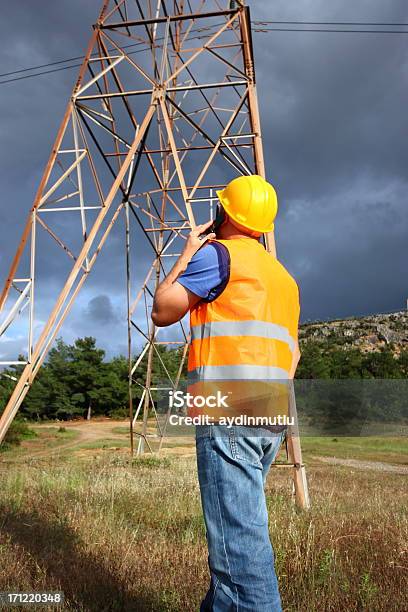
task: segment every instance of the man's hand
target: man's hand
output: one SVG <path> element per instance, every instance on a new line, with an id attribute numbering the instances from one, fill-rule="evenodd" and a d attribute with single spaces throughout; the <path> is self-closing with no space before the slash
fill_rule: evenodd
<path id="1" fill-rule="evenodd" d="M 216 233 L 210 233 L 206 235 L 202 235 L 213 223 L 212 219 L 210 221 L 204 224 L 198 225 L 195 229 L 191 231 L 186 242 L 183 251 L 182 256 L 183 258 L 183 254 L 187 260 L 188 257 L 188 263 L 193 256 L 201 247 L 207 240 L 216 238 Z"/>
<path id="2" fill-rule="evenodd" d="M 188 264 L 194 255 L 203 245 L 207 241 L 215 237 L 214 232 L 204 236 L 201 235 L 211 226 L 213 220 L 197 226 L 190 233 L 188 237 L 183 250 L 179 258 L 171 271 L 158 287 L 155 293 L 151 316 L 153 323 L 157 326 L 168 326 L 182 319 L 189 309 L 193 307 L 201 298 L 176 282 L 179 275 L 186 270 Z"/>

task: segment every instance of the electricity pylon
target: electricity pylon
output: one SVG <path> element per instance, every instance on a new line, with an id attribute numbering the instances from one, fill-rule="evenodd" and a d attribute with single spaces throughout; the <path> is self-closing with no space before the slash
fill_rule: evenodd
<path id="1" fill-rule="evenodd" d="M 0 443 L 4 437 L 50 348 L 117 220 L 121 217 L 125 220 L 126 275 L 131 453 L 135 421 L 142 416 L 138 453 L 147 446 L 152 450 L 153 438 L 149 433 L 148 416 L 152 411 L 157 418 L 152 375 L 154 363 L 159 363 L 171 389 L 178 385 L 190 339 L 182 321 L 174 327 L 174 340 L 168 331 L 163 340 L 149 318 L 155 288 L 174 262 L 191 227 L 208 219 L 216 200 L 215 191 L 240 174 L 265 174 L 254 67 L 249 10 L 242 0 L 105 0 L 40 184 L 0 299 L 0 311 L 4 316 L 0 328 L 0 335 L 13 325 L 26 325 L 27 359 L 20 363 L 24 368 L 0 420 Z M 39 252 L 44 236 L 50 237 L 68 263 L 67 276 L 45 323 L 36 323 L 34 303 L 40 301 L 48 266 L 55 264 Z M 298 435 L 293 435 L 288 444 L 290 464 L 293 468 L 296 497 L 300 505 L 308 506 L 307 488 Z M 177 376 L 173 379 L 161 358 L 160 345 L 180 346 L 180 364 Z M 137 408 L 133 408 L 133 385 L 142 360 L 147 361 L 147 371 Z M 266 248 L 275 254 L 274 236 L 264 235 Z M 164 433 L 156 417 L 158 432 L 154 436 L 161 446 Z M 139 291 L 133 295 L 135 259 Z M 142 348 L 136 362 L 132 357 L 134 347 Z"/>

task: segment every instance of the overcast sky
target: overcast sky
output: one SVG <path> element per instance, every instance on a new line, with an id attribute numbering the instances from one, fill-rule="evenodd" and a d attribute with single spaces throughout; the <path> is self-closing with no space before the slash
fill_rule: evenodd
<path id="1" fill-rule="evenodd" d="M 331 318 L 402 309 L 407 299 L 408 212 L 407 205 L 408 116 L 407 107 L 408 34 L 371 34 L 274 32 L 254 34 L 258 92 L 268 177 L 276 186 L 281 206 L 275 228 L 279 257 L 301 285 L 302 319 Z M 0 278 L 3 283 L 79 68 L 0 85 Z M 100 0 L 43 0 L 34 4 L 31 0 L 4 3 L 0 24 L 1 74 L 83 54 L 101 4 Z M 126 351 L 125 303 L 123 257 L 123 242 L 115 234 L 94 270 L 60 333 L 68 341 L 86 334 L 93 334 L 110 355 Z M 337 0 L 251 1 L 252 20 L 408 23 L 407 0 L 356 0 L 352 3 Z M 0 349 L 1 358 L 14 357 L 25 347 L 18 327 L 8 333 L 6 345 Z M 56 297 L 58 281 L 53 275 L 38 305 L 38 319 Z"/>

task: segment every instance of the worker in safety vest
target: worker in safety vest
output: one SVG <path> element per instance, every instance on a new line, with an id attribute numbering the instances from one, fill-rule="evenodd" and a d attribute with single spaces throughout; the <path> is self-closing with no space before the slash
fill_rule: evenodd
<path id="1" fill-rule="evenodd" d="M 188 391 L 195 400 L 188 413 L 199 418 L 196 430 L 197 467 L 209 552 L 208 559 L 211 577 L 210 587 L 201 605 L 200 611 L 276 612 L 282 610 L 274 562 L 274 555 L 269 536 L 264 486 L 267 474 L 286 435 L 288 410 L 288 387 L 294 375 L 300 355 L 298 345 L 299 294 L 296 282 L 280 262 L 260 242 L 262 234 L 273 231 L 278 205 L 274 187 L 258 175 L 238 177 L 217 193 L 220 202 L 215 222 L 199 225 L 190 233 L 182 253 L 172 270 L 156 290 L 151 318 L 157 326 L 166 326 L 180 320 L 189 310 L 191 334 L 188 363 Z"/>

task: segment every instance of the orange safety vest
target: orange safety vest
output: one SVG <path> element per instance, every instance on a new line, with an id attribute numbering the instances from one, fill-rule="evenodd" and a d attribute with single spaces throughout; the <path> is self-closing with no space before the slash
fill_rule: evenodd
<path id="1" fill-rule="evenodd" d="M 230 260 L 229 280 L 223 292 L 212 302 L 200 301 L 190 311 L 191 336 L 189 349 L 187 390 L 194 396 L 216 396 L 217 392 L 229 398 L 215 408 L 207 405 L 197 406 L 189 411 L 189 415 L 206 414 L 215 417 L 242 414 L 261 416 L 288 414 L 288 382 L 294 350 L 298 339 L 299 305 L 299 293 L 297 283 L 281 263 L 254 238 L 216 240 L 227 248 Z"/>

